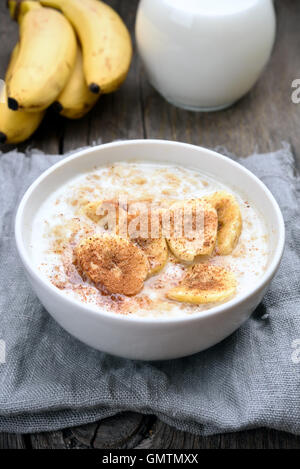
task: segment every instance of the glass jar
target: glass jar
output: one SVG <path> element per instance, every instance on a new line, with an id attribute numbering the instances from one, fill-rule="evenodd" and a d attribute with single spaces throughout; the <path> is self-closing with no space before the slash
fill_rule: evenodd
<path id="1" fill-rule="evenodd" d="M 272 0 L 140 0 L 136 22 L 136 36 L 139 53 L 150 82 L 167 100 L 175 105 L 186 109 L 198 111 L 209 111 L 222 109 L 231 105 L 251 89 L 260 75 L 270 56 L 274 41 L 276 24 L 274 8 Z"/>

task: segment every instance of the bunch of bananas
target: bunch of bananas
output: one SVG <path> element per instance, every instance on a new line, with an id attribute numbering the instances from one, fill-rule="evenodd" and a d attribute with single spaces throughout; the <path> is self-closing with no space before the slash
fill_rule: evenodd
<path id="1" fill-rule="evenodd" d="M 0 143 L 18 143 L 29 138 L 39 125 L 49 107 L 67 118 L 74 119 L 81 118 L 95 105 L 100 95 L 110 93 L 118 89 L 125 79 L 129 69 L 132 55 L 132 47 L 129 33 L 121 18 L 112 8 L 101 1 L 95 0 L 8 0 L 8 6 L 11 17 L 17 20 L 19 25 L 19 40 L 12 53 L 5 79 L 6 85 L 2 91 L 0 110 Z"/>

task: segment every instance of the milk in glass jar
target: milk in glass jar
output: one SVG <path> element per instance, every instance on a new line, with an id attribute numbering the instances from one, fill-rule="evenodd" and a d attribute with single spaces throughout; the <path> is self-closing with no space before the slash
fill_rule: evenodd
<path id="1" fill-rule="evenodd" d="M 217 110 L 228 107 L 249 91 L 258 79 L 270 56 L 275 38 L 275 14 L 272 0 L 140 0 L 136 22 L 136 37 L 139 52 L 150 82 L 168 101 L 182 108 L 198 111 L 206 111 Z"/>

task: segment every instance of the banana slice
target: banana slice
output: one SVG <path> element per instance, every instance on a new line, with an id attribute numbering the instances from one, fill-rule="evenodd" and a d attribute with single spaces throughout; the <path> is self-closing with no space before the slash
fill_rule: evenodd
<path id="1" fill-rule="evenodd" d="M 216 209 L 218 216 L 218 223 L 217 246 L 220 255 L 227 255 L 231 253 L 237 244 L 242 228 L 242 219 L 239 205 L 234 196 L 226 191 L 219 191 L 205 197 L 204 200 L 211 204 Z"/>
<path id="2" fill-rule="evenodd" d="M 170 207 L 169 211 L 170 215 L 171 229 L 173 233 L 171 237 L 167 237 L 167 241 L 170 249 L 175 256 L 184 261 L 193 261 L 196 255 L 211 255 L 215 246 L 218 223 L 217 212 L 212 206 L 204 201 L 197 199 L 193 199 L 187 201 L 177 202 Z M 186 228 L 185 221 L 189 221 L 187 225 L 191 228 L 190 232 Z M 181 229 L 181 234 L 176 234 L 176 230 Z"/>
<path id="3" fill-rule="evenodd" d="M 117 236 L 110 236 L 106 235 L 102 237 L 97 236 L 86 238 L 75 248 L 75 255 L 77 263 L 82 271 L 96 286 L 100 284 L 104 286 L 110 293 L 116 293 L 131 296 L 137 294 L 142 288 L 149 271 L 149 263 L 147 257 L 140 248 L 132 243 L 128 240 Z"/>
<path id="4" fill-rule="evenodd" d="M 132 201 L 128 205 L 128 236 L 141 248 L 148 258 L 150 267 L 149 276 L 156 274 L 165 266 L 168 258 L 168 249 L 166 241 L 162 235 L 160 214 L 158 206 L 150 208 L 151 200 L 145 200 Z M 145 230 L 145 235 L 137 236 L 136 237 L 134 228 L 135 228 L 136 224 L 138 229 Z M 155 211 L 157 216 L 157 224 L 152 225 L 153 220 L 153 216 L 155 216 Z M 131 221 L 133 224 L 133 232 L 131 229 Z M 140 205 L 141 201 L 143 205 Z"/>
<path id="5" fill-rule="evenodd" d="M 145 239 L 141 238 L 137 238 L 135 241 L 138 246 L 140 247 L 147 257 L 149 262 L 150 268 L 148 275 L 149 276 L 156 274 L 163 269 L 168 259 L 168 250 L 166 240 L 163 238 L 154 239 L 150 238 Z"/>
<path id="6" fill-rule="evenodd" d="M 168 258 L 168 250 L 165 238 L 161 236 L 161 227 L 159 222 L 158 225 L 158 232 L 153 235 L 152 232 L 152 216 L 157 208 L 149 210 L 151 201 L 144 199 L 146 200 L 131 201 L 128 205 L 127 219 L 128 225 L 128 235 L 143 251 L 146 255 L 148 259 L 150 267 L 149 276 L 156 274 L 165 266 Z"/>
<path id="7" fill-rule="evenodd" d="M 119 234 L 119 220 L 122 212 L 123 216 L 122 220 L 126 220 L 126 212 L 119 206 L 118 201 L 114 200 L 102 200 L 86 203 L 82 208 L 83 213 L 95 223 L 99 225 L 100 224 L 105 229 L 115 234 Z"/>
<path id="8" fill-rule="evenodd" d="M 206 263 L 200 263 L 189 268 L 185 276 L 178 286 L 168 291 L 166 295 L 169 299 L 194 304 L 202 304 L 220 302 L 224 301 L 231 297 L 236 292 L 236 280 L 234 274 L 223 267 L 211 265 Z"/>
<path id="9" fill-rule="evenodd" d="M 97 223 L 105 216 L 101 213 L 100 215 L 98 212 L 98 208 L 100 208 L 102 201 L 93 201 L 95 202 L 90 202 L 83 207 L 83 213 L 94 222 Z"/>
<path id="10" fill-rule="evenodd" d="M 98 224 L 105 219 L 107 222 L 107 217 L 108 209 L 111 207 L 116 210 L 115 222 L 115 226 L 112 219 L 111 221 L 110 231 L 113 231 L 115 227 L 115 234 L 130 238 L 130 234 L 127 229 L 131 221 L 142 214 L 137 210 L 132 213 L 129 213 L 119 206 L 117 201 L 113 200 L 111 201 L 95 201 L 87 204 L 82 208 L 85 215 Z M 149 237 L 145 238 L 141 237 L 133 237 L 132 241 L 140 247 L 147 257 L 149 262 L 150 267 L 149 276 L 156 274 L 163 268 L 167 261 L 168 257 L 168 250 L 166 242 L 163 237 L 151 238 L 151 233 L 148 233 Z M 122 212 L 122 219 L 121 223 L 125 223 L 122 227 L 122 232 L 119 228 L 120 213 Z M 109 230 L 109 227 L 103 226 Z M 149 202 L 144 200 L 141 202 Z M 131 207 L 129 203 L 127 207 Z"/>
<path id="11" fill-rule="evenodd" d="M 112 213 L 115 213 L 117 218 L 119 208 L 118 205 L 117 201 L 111 200 L 99 200 L 97 201 L 89 202 L 89 203 L 83 206 L 83 210 L 84 214 L 94 222 L 99 223 L 103 218 L 108 216 L 110 210 L 112 210 Z"/>

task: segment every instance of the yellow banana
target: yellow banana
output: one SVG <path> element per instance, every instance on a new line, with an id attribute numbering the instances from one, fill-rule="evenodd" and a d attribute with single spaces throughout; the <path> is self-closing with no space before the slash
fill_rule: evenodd
<path id="1" fill-rule="evenodd" d="M 10 79 L 13 72 L 13 69 L 16 62 L 19 51 L 19 43 L 17 43 L 13 50 L 11 54 L 10 61 L 7 68 L 5 78 L 6 83 L 9 79 Z"/>
<path id="2" fill-rule="evenodd" d="M 8 0 L 7 5 L 8 6 L 11 18 L 18 21 L 19 22 L 21 22 L 25 14 L 29 11 L 35 9 L 40 9 L 41 5 L 37 2 L 34 0 Z M 23 4 L 21 8 L 21 3 L 23 3 Z"/>
<path id="3" fill-rule="evenodd" d="M 45 113 L 44 111 L 38 112 L 28 112 L 21 110 L 13 111 L 8 108 L 7 101 L 7 96 L 5 87 L 4 87 L 0 101 L 0 143 L 11 143 L 16 144 L 25 140 L 31 136 L 37 128 L 42 120 Z M 6 81 L 8 80 L 13 72 L 14 66 L 15 65 L 19 50 L 19 44 L 17 44 L 12 52 L 11 59 L 6 74 Z"/>
<path id="4" fill-rule="evenodd" d="M 162 270 L 168 259 L 168 250 L 166 241 L 164 237 L 153 238 L 149 237 L 147 238 L 137 237 L 130 240 L 141 249 L 147 257 L 149 262 L 149 269 L 148 276 L 152 276 Z M 115 208 L 116 212 L 115 228 L 117 233 L 119 232 L 119 218 L 122 211 L 122 217 L 125 222 L 126 219 L 126 225 L 139 214 L 129 214 L 118 205 L 118 201 L 114 200 L 109 201 L 95 201 L 87 203 L 82 209 L 82 212 L 95 223 L 97 224 L 104 220 L 105 225 L 107 222 L 107 217 L 109 207 Z M 129 239 L 130 237 L 129 232 L 127 234 Z"/>
<path id="5" fill-rule="evenodd" d="M 86 83 L 83 71 L 82 54 L 79 46 L 78 48 L 75 65 L 70 78 L 65 87 L 51 107 L 65 117 L 72 119 L 78 119 L 84 116 L 95 104 L 99 98 L 99 94 L 92 93 L 89 89 Z"/>
<path id="6" fill-rule="evenodd" d="M 242 218 L 239 205 L 234 196 L 226 191 L 219 191 L 203 198 L 216 209 L 218 216 L 218 224 L 217 245 L 218 251 L 220 255 L 227 255 L 231 253 L 235 247 L 239 239 L 242 229 Z"/>
<path id="7" fill-rule="evenodd" d="M 196 256 L 211 255 L 215 246 L 218 224 L 217 212 L 211 205 L 204 202 L 199 199 L 193 199 L 174 203 L 169 209 L 174 230 L 176 229 L 176 214 L 181 217 L 177 220 L 177 229 L 182 228 L 182 236 L 174 234 L 167 238 L 168 245 L 173 254 L 180 259 L 186 261 L 193 261 Z M 188 233 L 184 233 L 184 216 L 190 221 L 190 226 L 194 231 L 192 238 L 188 236 Z M 199 225 L 197 232 L 197 226 L 197 217 Z"/>
<path id="8" fill-rule="evenodd" d="M 42 7 L 39 3 L 32 1 L 23 1 L 17 5 L 16 0 L 9 0 L 10 14 L 17 15 L 20 26 L 20 40 L 19 51 L 13 71 L 7 82 L 8 105 L 11 110 L 23 109 L 34 112 L 46 109 L 57 97 L 65 86 L 70 76 L 75 63 L 77 47 L 76 38 L 73 29 L 67 20 L 61 13 L 52 9 Z"/>
<path id="9" fill-rule="evenodd" d="M 80 40 L 83 52 L 84 73 L 86 78 L 87 84 L 93 93 L 109 93 L 115 91 L 122 83 L 126 78 L 130 65 L 132 54 L 132 47 L 130 35 L 125 25 L 120 17 L 111 7 L 100 1 L 94 0 L 39 0 L 42 5 L 54 7 L 60 9 L 73 25 Z"/>
<path id="10" fill-rule="evenodd" d="M 226 300 L 233 296 L 236 290 L 236 280 L 234 274 L 223 267 L 203 263 L 197 264 L 188 269 L 187 273 L 177 287 L 175 287 L 168 291 L 166 295 L 169 299 L 194 304 L 204 304 L 208 303 L 221 302 Z"/>
<path id="11" fill-rule="evenodd" d="M 141 238 L 131 240 L 136 243 L 142 250 L 147 257 L 149 262 L 149 267 L 150 265 L 148 276 L 151 276 L 161 271 L 166 264 L 168 259 L 168 251 L 167 244 L 165 238 L 161 237 L 162 238 L 145 238 L 147 239 Z"/>
<path id="12" fill-rule="evenodd" d="M 94 283 L 97 288 L 104 286 L 109 293 L 117 293 L 131 296 L 139 292 L 142 288 L 149 270 L 149 263 L 147 258 L 141 249 L 133 244 L 129 240 L 115 236 L 107 236 L 102 237 L 98 236 L 90 237 L 82 240 L 75 250 L 75 254 L 77 265 L 80 271 Z"/>

